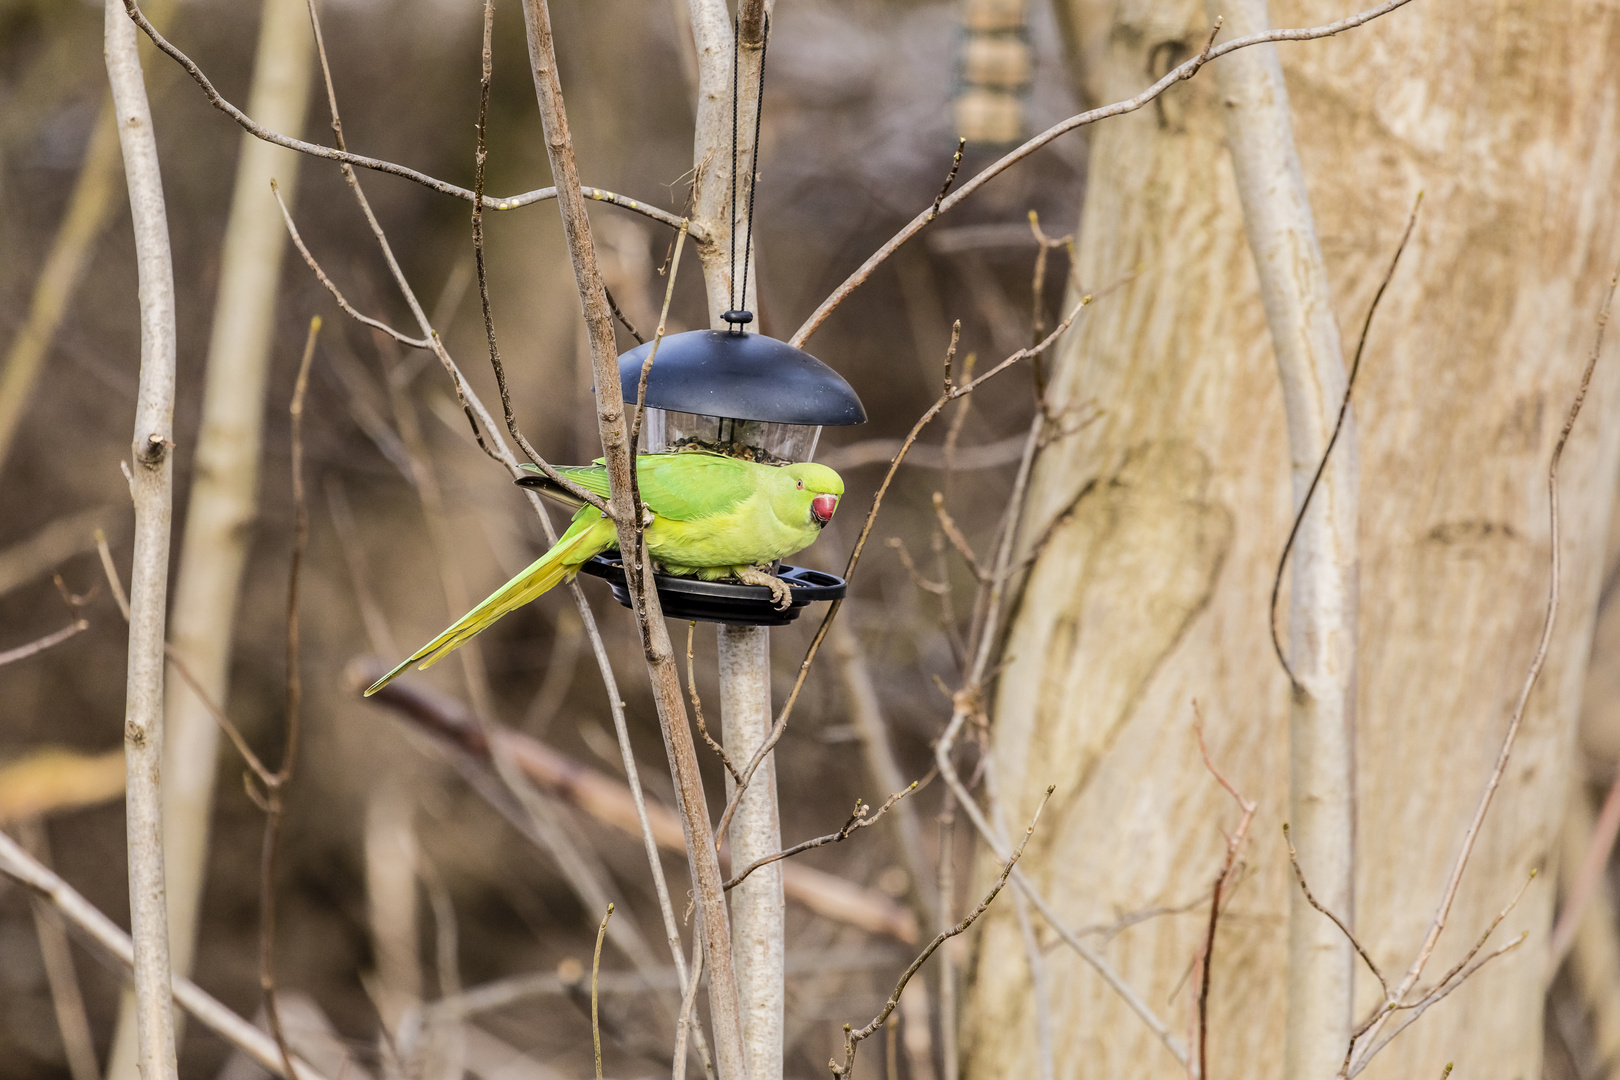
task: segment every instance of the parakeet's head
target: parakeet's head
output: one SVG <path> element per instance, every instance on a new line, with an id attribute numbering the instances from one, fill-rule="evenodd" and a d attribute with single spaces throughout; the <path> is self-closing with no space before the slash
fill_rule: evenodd
<path id="1" fill-rule="evenodd" d="M 818 527 L 823 527 L 831 520 L 844 490 L 843 480 L 835 471 L 823 465 L 812 463 L 797 463 L 783 467 L 784 480 L 791 479 L 795 485 L 789 495 L 795 506 L 802 504 L 808 519 Z"/>

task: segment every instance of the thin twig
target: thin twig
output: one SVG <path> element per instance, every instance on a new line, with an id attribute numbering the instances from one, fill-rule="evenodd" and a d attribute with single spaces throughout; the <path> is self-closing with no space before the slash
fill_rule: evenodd
<path id="1" fill-rule="evenodd" d="M 1392 1031 L 1370 1049 L 1345 1075 L 1352 1080 L 1362 1071 L 1368 1061 L 1413 1023 L 1431 1006 L 1448 995 L 1489 962 L 1519 947 L 1529 938 L 1529 931 L 1524 931 L 1521 935 L 1478 960 L 1464 971 L 1456 981 L 1431 998 L 1426 999 L 1419 1005 Z M 1449 1065 L 1444 1075 L 1450 1075 Z"/>
<path id="2" fill-rule="evenodd" d="M 686 654 L 687 664 L 687 684 L 695 721 L 700 735 L 705 742 L 719 758 L 726 769 L 734 779 L 739 779 L 737 769 L 721 744 L 714 739 L 708 730 L 703 713 L 695 679 L 694 660 L 694 651 L 695 621 L 689 623 L 689 629 Z M 729 882 L 725 888 L 731 887 Z"/>
<path id="3" fill-rule="evenodd" d="M 470 202 L 475 198 L 473 192 L 401 165 L 309 142 L 272 131 L 258 124 L 221 95 L 196 63 L 155 29 L 134 0 L 124 0 L 124 7 L 129 16 L 157 47 L 182 67 L 202 89 L 211 104 L 256 138 L 305 154 L 337 162 L 347 167 L 360 167 L 407 179 L 442 194 Z M 639 214 L 674 228 L 681 227 L 681 218 L 635 199 L 599 188 L 581 187 L 584 198 L 608 203 Z M 504 198 L 484 196 L 481 205 L 492 210 L 508 210 L 558 198 L 557 187 L 547 187 Z M 701 242 L 707 239 L 694 228 L 694 233 Z"/>
<path id="4" fill-rule="evenodd" d="M 1100 953 L 1088 946 L 1063 924 L 1056 911 L 1020 870 L 1015 870 L 1011 879 L 1064 942 L 1087 962 L 1138 1016 L 1179 1063 L 1185 1066 L 1189 1059 L 1188 1054 L 1153 1010 Z M 960 691 L 952 718 L 935 746 L 935 759 L 943 779 L 981 837 L 999 858 L 1006 849 L 1006 842 L 987 820 L 962 781 L 951 760 L 954 741 L 969 716 L 970 695 Z"/>
<path id="5" fill-rule="evenodd" d="M 646 390 L 652 367 L 667 329 L 667 320 L 684 245 L 688 230 L 683 226 L 677 233 L 667 276 L 666 288 L 652 346 L 640 369 L 637 386 L 636 410 L 631 428 L 629 441 L 632 452 L 637 452 L 644 421 L 646 405 Z M 639 505 L 639 479 L 637 501 Z"/>
<path id="6" fill-rule="evenodd" d="M 1367 312 L 1355 352 L 1333 430 L 1292 524 L 1275 573 L 1269 608 L 1269 628 L 1275 653 L 1292 685 L 1296 681 L 1281 644 L 1277 626 L 1277 609 L 1284 570 L 1300 529 L 1344 426 L 1372 321 L 1381 300 L 1392 279 L 1415 225 L 1423 196 L 1421 190 L 1416 198 L 1408 221 L 1387 270 L 1376 291 Z"/>
<path id="7" fill-rule="evenodd" d="M 910 980 L 933 953 L 948 940 L 965 932 L 989 907 L 1005 886 L 1033 833 L 1040 817 L 1055 788 L 1048 786 L 1038 804 L 1024 835 L 1017 846 L 1004 861 L 1002 871 L 989 891 L 976 907 L 955 925 L 937 934 L 901 975 L 887 1002 L 874 1019 L 858 1031 L 845 1024 L 845 1047 L 843 1064 L 833 1060 L 828 1063 L 835 1076 L 847 1076 L 851 1073 L 857 1045 L 876 1031 L 897 1007 L 900 997 Z"/>
<path id="8" fill-rule="evenodd" d="M 171 646 L 165 645 L 165 655 L 168 662 L 196 696 L 231 741 L 234 747 L 261 783 L 270 784 L 273 775 L 247 743 L 240 730 L 206 690 L 178 652 Z M 104 534 L 97 529 L 97 544 L 104 573 L 110 589 L 127 623 L 129 613 L 123 587 Z"/>
<path id="9" fill-rule="evenodd" d="M 934 199 L 930 215 L 930 220 L 940 212 L 941 204 L 946 197 L 955 180 L 963 159 L 966 142 L 966 138 L 959 138 L 958 145 L 953 155 L 951 165 L 946 178 L 940 190 Z"/>
<path id="10" fill-rule="evenodd" d="M 601 1040 L 598 1005 L 599 1000 L 598 983 L 602 947 L 609 921 L 614 911 L 614 905 L 609 903 L 599 926 L 594 948 L 591 975 L 590 1004 L 593 1045 L 596 1080 L 602 1080 L 603 1076 Z"/>
<path id="11" fill-rule="evenodd" d="M 843 841 L 856 831 L 874 823 L 903 798 L 917 790 L 918 784 L 914 781 L 910 786 L 892 795 L 872 814 L 868 814 L 869 807 L 858 799 L 854 811 L 845 825 L 835 832 L 803 842 L 792 847 L 754 861 L 725 883 L 724 888 L 729 890 L 738 885 L 755 871 L 765 866 L 815 848 Z"/>
<path id="12" fill-rule="evenodd" d="M 299 669 L 300 637 L 299 633 L 302 563 L 308 537 L 308 515 L 303 478 L 303 408 L 320 322 L 318 315 L 311 320 L 289 407 L 291 422 L 291 470 L 295 525 L 290 561 L 286 609 L 286 737 L 279 769 L 265 781 L 262 803 L 265 813 L 260 865 L 259 981 L 269 1028 L 280 1051 L 288 1080 L 297 1079 L 276 996 L 275 953 L 276 916 L 274 871 L 284 806 L 281 793 L 292 779 L 299 742 L 302 687 Z"/>
<path id="13" fill-rule="evenodd" d="M 449 377 L 476 443 L 485 454 L 517 474 L 516 461 L 508 461 L 486 442 L 484 432 L 494 433 L 492 421 L 469 387 L 459 369 L 449 355 L 405 275 L 352 167 L 343 163 L 340 170 L 370 229 L 393 279 L 429 347 Z M 344 137 L 321 26 L 314 0 L 308 0 L 308 12 L 327 95 L 332 130 L 340 149 L 344 144 Z"/>
<path id="14" fill-rule="evenodd" d="M 1238 826 L 1227 840 L 1224 858 L 1211 890 L 1210 910 L 1205 937 L 1199 959 L 1200 985 L 1196 1008 L 1197 1024 L 1197 1080 L 1208 1080 L 1207 1060 L 1208 1009 L 1212 980 L 1213 954 L 1223 895 L 1238 867 L 1238 856 L 1257 808 L 1257 803 L 1246 798 L 1219 770 L 1210 757 L 1204 735 L 1204 720 L 1196 699 L 1193 704 L 1195 718 L 1195 731 L 1201 756 L 1207 770 L 1238 804 L 1243 813 Z"/>
<path id="15" fill-rule="evenodd" d="M 958 1035 L 955 965 L 951 950 L 947 949 L 942 955 L 939 992 L 940 996 L 939 1013 L 942 1032 L 942 1080 L 959 1080 Z M 938 879 L 939 895 L 937 906 L 941 932 L 948 932 L 953 925 L 952 913 L 955 908 L 955 831 L 954 800 L 946 798 L 938 818 L 939 830 Z"/>
<path id="16" fill-rule="evenodd" d="M 700 942 L 694 941 L 690 978 L 686 979 L 678 1022 L 673 1059 L 672 1080 L 685 1080 L 688 1033 L 695 1029 L 692 1014 L 703 969 L 703 950 Z"/>
<path id="17" fill-rule="evenodd" d="M 498 728 L 485 731 L 462 703 L 417 684 L 394 682 L 369 700 L 393 709 L 425 731 L 484 762 L 491 756 L 490 736 L 499 741 L 521 771 L 541 789 L 560 798 L 608 826 L 632 835 L 652 836 L 655 844 L 678 855 L 686 852 L 684 832 L 676 811 L 658 804 L 634 804 L 622 781 L 586 766 L 525 735 Z M 783 866 L 784 894 L 827 918 L 908 942 L 917 941 L 917 923 L 911 912 L 882 893 L 791 861 Z M 356 686 L 365 687 L 388 669 L 379 661 L 366 661 L 355 666 Z M 679 947 L 679 934 L 672 931 L 675 947 Z M 676 967 L 684 972 L 684 959 Z"/>
<path id="18" fill-rule="evenodd" d="M 891 537 L 884 544 L 895 552 L 912 582 L 919 590 L 943 597 L 949 592 L 949 584 L 947 580 L 937 581 L 926 578 L 918 567 L 901 537 Z"/>
<path id="19" fill-rule="evenodd" d="M 0 667 L 23 660 L 47 650 L 73 637 L 89 628 L 89 622 L 81 618 L 63 628 L 36 640 L 0 653 Z"/>
<path id="20" fill-rule="evenodd" d="M 92 1033 L 63 920 L 58 910 L 41 897 L 33 897 L 31 905 L 41 957 L 50 991 L 58 1029 L 72 1080 L 99 1080 L 101 1074 Z M 49 844 L 44 819 L 36 817 L 17 821 L 16 830 L 23 845 L 45 866 L 50 862 Z"/>
<path id="21" fill-rule="evenodd" d="M 990 573 L 980 562 L 954 519 L 945 508 L 945 498 L 943 492 L 935 492 L 931 500 L 939 524 L 945 536 L 981 582 L 988 581 Z"/>
<path id="22" fill-rule="evenodd" d="M 387 334 L 402 344 L 416 349 L 431 349 L 431 342 L 425 338 L 412 338 L 381 321 L 365 315 L 356 310 L 322 268 L 305 244 L 285 202 L 276 181 L 271 179 L 271 190 L 280 208 L 289 237 L 311 271 L 333 297 L 344 312 L 362 324 Z"/>
<path id="23" fill-rule="evenodd" d="M 638 345 L 645 344 L 645 339 L 636 329 L 617 304 L 610 291 L 604 284 L 604 294 L 610 309 L 615 317 L 636 342 Z"/>
<path id="24" fill-rule="evenodd" d="M 1329 919 L 1339 930 L 1363 960 L 1369 970 L 1379 982 L 1387 1002 L 1390 998 L 1391 990 L 1388 981 L 1376 963 L 1348 926 L 1335 914 L 1319 902 L 1310 889 L 1298 860 L 1297 853 L 1291 840 L 1289 823 L 1284 822 L 1282 828 L 1291 863 L 1296 879 L 1303 894 L 1310 906 Z"/>
<path id="25" fill-rule="evenodd" d="M 1396 1010 L 1414 1008 L 1427 999 L 1439 993 L 1463 972 L 1481 950 L 1497 928 L 1516 907 L 1532 882 L 1539 876 L 1537 870 L 1532 869 L 1516 894 L 1497 914 L 1486 927 L 1472 946 L 1457 963 L 1442 976 L 1431 990 L 1421 995 L 1416 1003 L 1403 1002 L 1392 1007 Z"/>
<path id="26" fill-rule="evenodd" d="M 877 267 L 933 220 L 954 208 L 1000 173 L 1066 133 L 1108 118 L 1133 112 L 1149 104 L 1174 85 L 1196 73 L 1205 63 L 1241 49 L 1267 42 L 1311 40 L 1331 36 L 1362 25 L 1405 5 L 1412 0 L 1387 0 L 1377 6 L 1341 20 L 1313 28 L 1276 30 L 1237 39 L 1208 49 L 1175 68 L 1137 96 L 1070 117 L 1035 136 L 987 167 L 934 207 L 922 211 L 856 269 L 821 304 L 795 333 L 790 343 L 800 348 L 838 305 L 871 276 Z"/>
<path id="27" fill-rule="evenodd" d="M 498 346 L 489 294 L 483 233 L 483 189 L 486 173 L 487 149 L 487 121 L 492 79 L 494 0 L 484 0 L 479 110 L 476 127 L 475 170 L 475 196 L 471 218 L 477 280 L 489 358 L 496 380 L 506 426 L 514 441 L 524 453 L 548 478 L 571 494 L 606 512 L 606 503 L 559 473 L 539 455 L 519 428 L 511 402 L 510 390 Z M 335 101 L 333 106 L 334 126 L 337 122 Z"/>

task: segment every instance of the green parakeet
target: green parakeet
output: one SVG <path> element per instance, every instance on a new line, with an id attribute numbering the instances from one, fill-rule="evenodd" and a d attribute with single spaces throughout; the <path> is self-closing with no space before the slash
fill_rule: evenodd
<path id="1" fill-rule="evenodd" d="M 783 582 L 758 569 L 806 548 L 831 519 L 845 487 L 839 475 L 828 467 L 808 462 L 776 467 L 708 452 L 641 454 L 636 459 L 640 495 L 653 515 L 643 534 L 651 557 L 666 573 L 712 580 L 733 576 L 746 583 L 769 585 L 780 607 L 791 599 Z M 369 697 L 413 664 L 429 667 L 505 615 L 574 576 L 587 560 L 618 545 L 615 525 L 590 504 L 581 504 L 568 529 L 543 556 L 366 690 Z M 557 471 L 584 489 L 604 498 L 609 496 L 608 476 L 600 458 L 594 466 L 559 467 Z M 520 480 L 572 505 L 577 502 L 532 467 L 531 475 Z"/>

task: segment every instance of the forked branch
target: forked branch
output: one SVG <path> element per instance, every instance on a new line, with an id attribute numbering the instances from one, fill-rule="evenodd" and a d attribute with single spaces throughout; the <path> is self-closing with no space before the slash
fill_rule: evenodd
<path id="1" fill-rule="evenodd" d="M 833 833 L 812 839 L 757 860 L 746 867 L 725 883 L 725 889 L 729 890 L 739 884 L 755 871 L 765 866 L 815 848 L 843 841 L 859 829 L 872 825 L 903 798 L 917 790 L 918 784 L 914 781 L 910 786 L 893 794 L 873 813 L 869 813 L 870 807 L 858 799 L 853 813 L 843 826 Z"/>

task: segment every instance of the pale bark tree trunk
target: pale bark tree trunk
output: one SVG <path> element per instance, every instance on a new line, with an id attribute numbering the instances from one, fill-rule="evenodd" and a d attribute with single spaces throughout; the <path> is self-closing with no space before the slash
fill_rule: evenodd
<path id="1" fill-rule="evenodd" d="M 1553 5 L 1415 5 L 1334 40 L 1280 46 L 1303 167 L 1343 336 L 1352 343 L 1419 189 L 1426 190 L 1423 217 L 1373 329 L 1356 394 L 1361 474 L 1360 529 L 1356 927 L 1375 959 L 1395 976 L 1411 962 L 1488 773 L 1541 626 L 1547 575 L 1546 469 L 1620 244 L 1620 223 L 1610 191 L 1620 152 L 1620 16 Z M 1204 770 L 1192 732 L 1191 699 L 1203 703 L 1214 760 L 1260 806 L 1248 855 L 1255 874 L 1238 888 L 1215 945 L 1210 1074 L 1266 1078 L 1283 1075 L 1287 917 L 1294 887 L 1278 826 L 1287 818 L 1289 688 L 1267 638 L 1267 600 L 1296 497 L 1276 368 L 1213 80 L 1207 71 L 1153 108 L 1097 126 L 1081 223 L 1078 280 L 1096 290 L 1140 269 L 1140 277 L 1100 301 L 1064 343 L 1051 388 L 1059 412 L 1094 403 L 1101 419 L 1042 452 L 1024 517 L 1024 543 L 1062 516 L 1021 591 L 994 707 L 999 779 L 1010 821 L 1027 816 L 1046 783 L 1059 785 L 1022 866 L 1072 925 L 1114 921 L 1119 913 L 1206 895 L 1237 809 Z M 1547 668 L 1431 971 L 1448 969 L 1534 869 L 1553 860 L 1617 462 L 1615 350 L 1612 337 L 1562 471 L 1564 600 Z M 1553 893 L 1542 878 L 1499 932 L 1502 941 L 1527 928 L 1531 939 L 1435 1008 L 1370 1066 L 1368 1077 L 1438 1074 L 1446 1060 L 1470 1078 L 1539 1075 L 1541 972 Z M 1059 7 L 1087 99 L 1121 99 L 1203 44 L 1209 27 L 1199 2 L 1131 6 L 1100 0 L 1068 0 Z M 1179 1076 L 1183 1070 L 1079 958 L 1058 947 L 1047 964 L 1059 1076 Z M 1035 1075 L 1036 1015 L 1014 910 L 991 911 L 963 1014 L 967 1078 Z M 1181 981 L 1201 940 L 1208 911 L 1146 921 L 1108 944 L 1109 959 L 1184 1032 L 1197 992 Z M 1273 26 L 1311 26 L 1345 14 L 1343 4 L 1276 3 Z M 1357 971 L 1356 1014 L 1372 1006 L 1378 987 Z"/>

